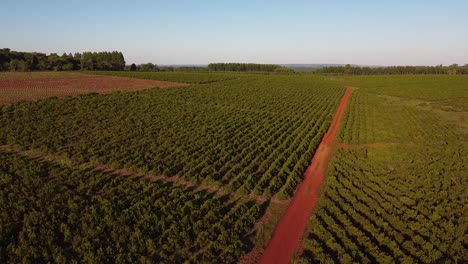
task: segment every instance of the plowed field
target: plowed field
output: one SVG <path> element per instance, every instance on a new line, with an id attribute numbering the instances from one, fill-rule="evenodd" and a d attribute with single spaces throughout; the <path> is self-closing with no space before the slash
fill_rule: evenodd
<path id="1" fill-rule="evenodd" d="M 74 74 L 69 76 L 65 73 L 62 79 L 54 73 L 51 73 L 50 76 L 42 74 L 38 75 L 34 73 L 24 73 L 24 78 L 20 78 L 22 74 L 7 74 L 0 74 L 0 104 L 5 104 L 23 100 L 32 101 L 52 97 L 57 97 L 62 98 L 68 96 L 75 96 L 80 94 L 93 93 L 110 93 L 114 91 L 136 91 L 156 87 L 173 87 L 187 85 L 180 83 L 119 77 L 109 76 L 100 76 L 81 74 Z"/>

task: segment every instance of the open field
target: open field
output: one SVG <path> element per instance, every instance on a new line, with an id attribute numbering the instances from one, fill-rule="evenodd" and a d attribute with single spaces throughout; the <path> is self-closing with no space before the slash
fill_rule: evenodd
<path id="1" fill-rule="evenodd" d="M 116 91 L 136 91 L 156 87 L 164 88 L 171 87 L 185 86 L 187 84 L 152 80 L 144 80 L 129 78 L 125 78 L 110 76 L 99 76 L 70 72 L 44 72 L 22 73 L 11 72 L 3 73 L 0 73 L 0 104 L 6 104 L 23 100 L 32 101 L 52 97 L 62 98 L 68 96 L 73 96 L 90 93 L 110 93 Z"/>
<path id="2" fill-rule="evenodd" d="M 61 87 L 71 80 L 105 79 L 104 84 L 96 82 L 94 87 L 110 87 L 117 82 L 121 90 L 128 90 L 133 82 L 168 81 L 192 85 L 162 89 L 146 89 L 142 86 L 136 91 L 86 95 L 7 104 L 0 107 L 0 257 L 1 263 L 82 260 L 91 262 L 236 263 L 252 263 L 258 261 L 270 242 L 274 244 L 275 236 L 289 240 L 290 232 L 281 232 L 282 218 L 290 218 L 287 227 L 296 229 L 295 238 L 289 242 L 292 261 L 304 263 L 328 262 L 347 263 L 395 262 L 422 263 L 467 261 L 468 221 L 467 171 L 468 127 L 467 115 L 468 81 L 467 76 L 341 76 L 302 74 L 271 74 L 155 72 L 95 72 L 113 76 L 84 75 L 73 73 L 8 74 L 11 81 L 45 81 Z M 353 89 L 346 107 L 338 107 L 349 85 Z M 320 142 L 325 142 L 326 152 L 318 149 Z M 334 118 L 335 113 L 342 117 L 341 122 Z M 306 187 L 297 189 L 303 179 Z"/>

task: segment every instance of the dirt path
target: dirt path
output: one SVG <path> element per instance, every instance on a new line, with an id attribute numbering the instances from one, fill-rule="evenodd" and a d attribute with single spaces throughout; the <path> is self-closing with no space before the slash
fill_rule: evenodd
<path id="1" fill-rule="evenodd" d="M 321 185 L 330 155 L 332 148 L 331 144 L 337 133 L 350 96 L 352 92 L 352 88 L 347 88 L 345 95 L 342 98 L 330 126 L 305 173 L 304 179 L 298 187 L 292 200 L 288 208 L 282 217 L 276 228 L 272 238 L 260 259 L 259 263 L 289 263 L 290 259 L 294 253 L 298 245 L 299 240 L 304 232 L 308 219 L 312 209 L 316 203 L 318 198 L 318 191 Z"/>

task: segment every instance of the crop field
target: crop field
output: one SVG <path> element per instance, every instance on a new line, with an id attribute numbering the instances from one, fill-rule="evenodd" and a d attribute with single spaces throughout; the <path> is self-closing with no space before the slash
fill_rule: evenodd
<path id="1" fill-rule="evenodd" d="M 178 263 L 187 260 L 194 262 L 234 262 L 245 250 L 244 237 L 252 228 L 259 215 L 260 206 L 255 202 L 246 200 L 233 200 L 226 196 L 218 196 L 212 192 L 183 188 L 160 181 L 148 181 L 135 178 L 123 177 L 110 172 L 99 171 L 91 167 L 75 166 L 65 163 L 46 161 L 2 150 L 0 154 L 1 199 L 0 204 L 1 211 L 0 218 L 1 223 L 0 258 L 12 263 L 25 262 L 33 263 L 42 262 L 66 263 L 73 260 L 93 263 L 116 262 Z"/>
<path id="2" fill-rule="evenodd" d="M 162 90 L 150 90 L 134 93 L 117 93 L 106 96 L 92 95 L 62 100 L 47 100 L 36 103 L 5 106 L 0 117 L 0 143 L 21 146 L 61 155 L 79 163 L 91 161 L 110 165 L 115 168 L 125 168 L 154 175 L 177 176 L 193 182 L 223 187 L 231 191 L 270 197 L 279 192 L 279 198 L 288 198 L 293 192 L 328 126 L 337 103 L 344 90 L 316 79 L 304 78 L 291 79 L 287 77 L 277 77 L 230 81 L 214 84 Z"/>
<path id="3" fill-rule="evenodd" d="M 468 79 L 464 76 L 370 76 L 364 77 L 346 77 L 339 81 L 354 87 L 354 93 L 344 119 L 336 146 L 336 152 L 330 163 L 327 176 L 318 205 L 309 223 L 309 232 L 304 235 L 303 242 L 304 251 L 297 261 L 305 263 L 328 261 L 347 263 L 355 262 L 364 263 L 374 262 L 387 263 L 401 262 L 412 263 L 441 263 L 462 262 L 467 260 L 468 200 L 466 189 L 468 182 L 467 156 L 468 142 L 464 109 L 468 104 Z"/>
<path id="4" fill-rule="evenodd" d="M 173 87 L 184 86 L 187 84 L 152 80 L 146 80 L 108 76 L 100 76 L 69 72 L 33 72 L 29 73 L 9 72 L 0 72 L 0 104 L 6 104 L 23 100 L 32 101 L 52 97 L 62 98 L 68 96 L 73 96 L 90 93 L 109 93 L 117 91 L 135 91 L 158 87 L 162 88 L 167 87 Z"/>
<path id="5" fill-rule="evenodd" d="M 301 74 L 266 74 L 187 72 L 86 72 L 78 73 L 0 73 L 8 82 L 44 82 L 78 91 L 61 96 L 46 93 L 26 101 L 8 98 L 0 107 L 0 263 L 30 262 L 157 263 L 252 263 L 261 260 L 261 255 L 284 224 L 283 216 L 288 216 L 300 240 L 291 246 L 293 263 L 452 263 L 467 261 L 468 235 L 467 153 L 468 145 L 468 80 L 467 76 L 435 75 L 352 76 Z M 82 91 L 67 84 L 73 80 L 95 80 L 107 80 L 87 83 L 121 92 Z M 169 89 L 151 89 L 165 81 L 176 84 Z M 307 226 L 304 233 L 295 215 L 303 215 Z M 11 85 L 18 90 L 43 90 L 44 83 L 33 89 Z M 0 88 L 0 101 L 5 99 L 6 89 Z M 315 184 L 299 188 L 300 184 L 309 181 Z"/>
<path id="6" fill-rule="evenodd" d="M 0 55 L 0 264 L 79 264 L 306 264 L 327 263 L 468 264 L 468 0 L 448 1 L 284 1 L 112 1 L 23 1 L 1 1 L 3 7 Z"/>
<path id="7" fill-rule="evenodd" d="M 101 71 L 95 72 L 89 71 L 90 74 L 106 75 L 142 79 L 163 81 L 178 82 L 196 84 L 203 84 L 216 82 L 220 81 L 237 79 L 242 78 L 254 77 L 259 74 L 235 73 L 211 72 L 131 72 Z"/>
<path id="8" fill-rule="evenodd" d="M 132 252 L 121 257 L 132 261 L 141 256 L 150 256 L 149 261 L 177 262 L 183 260 L 211 262 L 234 262 L 253 248 L 256 234 L 253 224 L 261 218 L 270 200 L 278 201 L 291 197 L 329 125 L 337 105 L 345 89 L 339 85 L 315 76 L 255 75 L 254 77 L 229 79 L 215 82 L 168 89 L 151 89 L 143 91 L 106 94 L 91 94 L 65 98 L 61 100 L 54 98 L 30 102 L 21 102 L 2 106 L 0 117 L 0 144 L 7 149 L 20 149 L 18 156 L 29 150 L 40 152 L 42 157 L 50 155 L 74 168 L 90 167 L 92 176 L 95 171 L 104 168 L 118 171 L 110 175 L 96 172 L 95 179 L 110 177 L 117 180 L 122 170 L 150 179 L 156 179 L 193 190 L 183 190 L 184 196 L 167 207 L 182 211 L 173 215 L 160 207 L 168 202 L 161 197 L 161 192 L 171 196 L 172 189 L 167 184 L 130 181 L 149 192 L 144 194 L 129 187 L 127 198 L 127 179 L 121 187 L 108 187 L 104 183 L 95 188 L 89 188 L 80 171 L 71 179 L 79 182 L 80 190 L 92 199 L 88 204 L 78 205 L 78 209 L 92 208 L 95 215 L 84 225 L 96 228 L 87 241 L 89 258 L 101 259 L 115 254 L 91 236 L 104 237 L 122 227 L 110 226 L 117 216 L 103 217 L 108 213 L 99 208 L 101 193 L 109 189 L 120 189 L 108 199 L 124 199 L 130 202 L 115 209 L 124 211 L 136 203 L 140 214 L 125 232 L 127 238 L 134 236 L 146 242 L 132 246 Z M 31 236 L 40 236 L 42 231 L 23 230 L 23 226 L 5 234 L 2 243 L 12 250 L 2 251 L 2 257 L 12 260 L 21 255 L 16 248 L 22 246 L 22 232 L 31 232 Z M 10 212 L 19 197 L 37 187 L 22 187 L 19 183 L 10 189 L 2 189 L 4 212 Z M 81 259 L 85 251 L 67 252 L 54 249 L 56 241 L 44 246 L 49 255 L 33 255 L 32 260 L 51 259 L 55 251 Z M 156 225 L 165 230 L 162 234 L 137 228 L 141 216 L 143 227 Z M 61 179 L 53 182 L 55 188 L 68 188 L 72 190 L 77 186 Z M 196 221 L 203 222 L 212 229 L 185 230 Z M 68 203 L 62 198 L 55 211 L 68 212 Z M 81 229 L 68 230 L 72 236 L 88 239 Z M 188 219 L 192 214 L 213 217 L 220 222 L 206 221 L 202 218 Z M 63 239 L 63 230 L 49 227 L 57 232 L 43 235 Z M 194 245 L 199 237 L 204 244 L 208 239 L 214 245 L 201 248 Z M 52 177 L 47 171 L 42 173 L 47 187 Z M 212 214 L 201 209 L 212 207 L 211 203 L 219 204 Z M 12 154 L 7 152 L 5 165 L 11 164 Z M 219 219 L 232 214 L 232 219 L 225 223 Z M 195 194 L 199 202 L 187 207 Z M 170 225 L 174 221 L 178 223 L 182 221 L 186 226 L 181 227 Z M 57 220 L 57 225 L 67 225 L 67 219 Z M 148 254 L 150 245 L 157 249 L 157 253 Z M 10 179 L 13 172 L 6 169 L 5 178 Z M 122 253 L 131 249 L 122 245 Z M 219 237 L 227 247 L 216 241 Z M 41 163 L 46 170 L 51 165 Z M 164 217 L 168 224 L 160 224 Z M 203 195 L 200 190 L 211 193 Z M 5 237 L 12 237 L 15 242 L 11 241 Z M 60 177 L 67 177 L 68 172 Z"/>

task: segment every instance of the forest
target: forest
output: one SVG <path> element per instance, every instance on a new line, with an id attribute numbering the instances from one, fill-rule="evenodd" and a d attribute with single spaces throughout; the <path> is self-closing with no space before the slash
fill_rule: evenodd
<path id="1" fill-rule="evenodd" d="M 69 54 L 64 53 L 61 56 L 55 53 L 48 54 L 33 52 L 23 52 L 13 51 L 7 48 L 0 49 L 0 71 L 20 71 L 24 72 L 31 71 L 61 71 L 84 70 L 88 70 L 92 71 L 97 70 L 102 70 L 119 71 L 124 70 L 125 64 L 124 56 L 121 52 L 115 51 L 110 52 L 106 51 L 102 52 L 88 52 Z"/>

